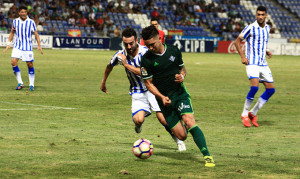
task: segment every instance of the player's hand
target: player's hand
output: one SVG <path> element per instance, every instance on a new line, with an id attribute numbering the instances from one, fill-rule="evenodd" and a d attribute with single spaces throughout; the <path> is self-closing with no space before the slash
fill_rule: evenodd
<path id="1" fill-rule="evenodd" d="M 122 58 L 121 61 L 122 65 L 127 64 L 126 57 L 124 54 L 119 53 L 118 56 L 120 56 Z"/>
<path id="2" fill-rule="evenodd" d="M 162 101 L 165 107 L 166 106 L 170 106 L 171 105 L 171 101 L 168 97 L 164 97 L 162 100 Z"/>
<path id="3" fill-rule="evenodd" d="M 39 45 L 38 50 L 40 50 L 42 55 L 43 55 L 43 50 Z"/>
<path id="4" fill-rule="evenodd" d="M 241 60 L 242 64 L 248 65 L 249 64 L 249 60 L 245 57 L 242 57 Z"/>
<path id="5" fill-rule="evenodd" d="M 270 59 L 272 57 L 272 53 L 269 51 L 267 51 L 266 54 L 268 55 L 268 59 Z"/>
<path id="6" fill-rule="evenodd" d="M 180 74 L 175 74 L 175 82 L 178 83 L 182 83 L 184 80 L 184 75 Z"/>
<path id="7" fill-rule="evenodd" d="M 10 47 L 10 45 L 7 45 L 5 49 L 4 48 L 3 53 L 6 53 L 7 51 Z"/>
<path id="8" fill-rule="evenodd" d="M 100 88 L 101 91 L 105 93 L 108 93 L 105 83 L 101 83 Z"/>

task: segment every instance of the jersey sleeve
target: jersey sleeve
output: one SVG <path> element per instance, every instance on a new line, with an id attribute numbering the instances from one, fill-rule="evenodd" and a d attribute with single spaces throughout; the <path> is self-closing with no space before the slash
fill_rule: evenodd
<path id="1" fill-rule="evenodd" d="M 37 30 L 35 22 L 32 20 L 32 29 L 31 27 L 33 33 L 34 32 Z"/>
<path id="2" fill-rule="evenodd" d="M 141 74 L 143 79 L 150 79 L 154 76 L 153 75 L 151 71 L 151 66 L 147 59 L 143 56 L 141 60 Z"/>
<path id="3" fill-rule="evenodd" d="M 184 63 L 182 58 L 182 54 L 180 50 L 176 47 L 175 46 L 178 56 L 177 54 L 178 58 L 178 62 L 177 60 L 178 64 L 179 68 L 180 67 L 184 66 Z"/>
<path id="4" fill-rule="evenodd" d="M 249 37 L 250 36 L 251 28 L 250 27 L 252 26 L 249 25 L 247 26 L 246 26 L 240 34 L 239 37 L 242 41 L 243 40 Z"/>
<path id="5" fill-rule="evenodd" d="M 13 22 L 12 26 L 11 31 L 15 31 L 16 29 L 16 19 L 14 19 Z"/>
<path id="6" fill-rule="evenodd" d="M 117 56 L 119 53 L 124 54 L 124 51 L 122 50 L 118 50 L 120 51 L 117 51 L 111 59 L 110 62 L 111 65 L 114 66 L 120 65 L 122 63 L 118 60 Z"/>

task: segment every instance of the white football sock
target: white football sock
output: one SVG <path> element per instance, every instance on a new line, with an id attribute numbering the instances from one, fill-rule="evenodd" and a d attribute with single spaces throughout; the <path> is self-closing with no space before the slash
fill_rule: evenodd
<path id="1" fill-rule="evenodd" d="M 21 76 L 21 72 L 20 71 L 18 72 L 14 72 L 14 74 L 18 82 L 19 83 L 23 84 L 23 82 Z"/>
<path id="2" fill-rule="evenodd" d="M 251 106 L 253 102 L 253 100 L 251 100 L 247 98 L 246 98 L 243 111 L 241 115 L 242 116 L 248 116 L 248 113 Z"/>
<path id="3" fill-rule="evenodd" d="M 256 115 L 259 109 L 261 109 L 267 101 L 260 97 L 255 105 L 251 110 L 250 112 L 254 115 Z"/>

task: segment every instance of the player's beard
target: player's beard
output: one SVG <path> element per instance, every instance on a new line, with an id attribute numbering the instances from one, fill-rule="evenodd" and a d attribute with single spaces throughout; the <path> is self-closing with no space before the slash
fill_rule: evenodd
<path id="1" fill-rule="evenodd" d="M 138 46 L 136 45 L 137 46 L 133 47 L 132 48 L 127 50 L 127 53 L 132 56 L 136 51 Z"/>
<path id="2" fill-rule="evenodd" d="M 265 23 L 265 19 L 261 20 L 263 21 L 261 23 L 259 19 L 257 19 L 257 21 L 259 25 L 263 25 Z"/>

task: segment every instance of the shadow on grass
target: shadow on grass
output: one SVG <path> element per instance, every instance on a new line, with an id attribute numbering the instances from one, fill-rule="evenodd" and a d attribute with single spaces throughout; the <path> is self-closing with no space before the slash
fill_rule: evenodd
<path id="1" fill-rule="evenodd" d="M 258 124 L 261 126 L 273 126 L 274 124 L 274 122 L 272 121 L 258 121 Z"/>

